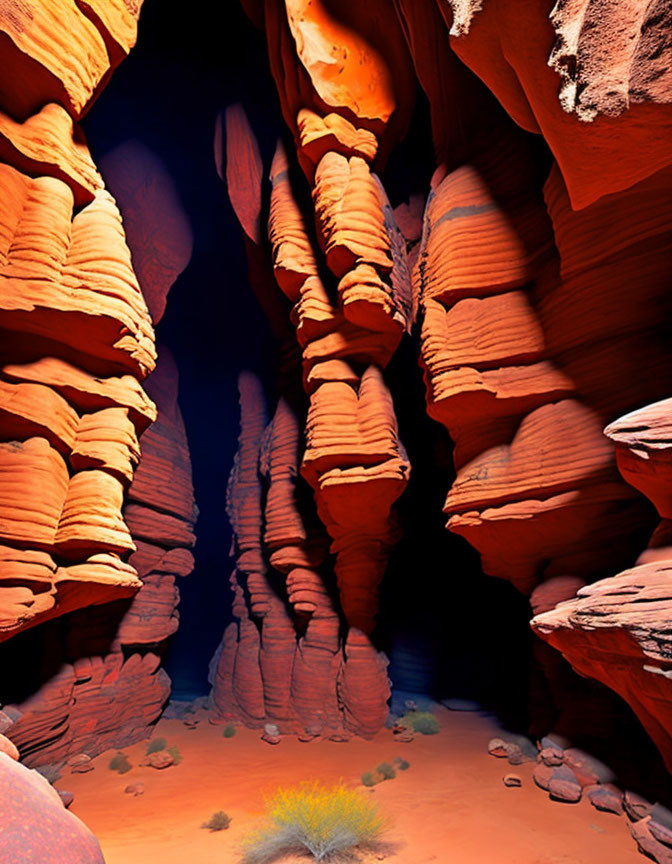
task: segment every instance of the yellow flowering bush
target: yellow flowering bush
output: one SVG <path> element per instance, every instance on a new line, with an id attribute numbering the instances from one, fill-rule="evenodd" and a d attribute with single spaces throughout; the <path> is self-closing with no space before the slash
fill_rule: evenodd
<path id="1" fill-rule="evenodd" d="M 247 838 L 244 849 L 244 864 L 267 864 L 283 854 L 310 852 L 316 861 L 322 861 L 357 847 L 370 846 L 377 840 L 384 827 L 383 819 L 378 815 L 377 808 L 360 793 L 341 784 L 326 786 L 317 782 L 298 786 L 278 789 L 267 801 L 267 823 Z"/>

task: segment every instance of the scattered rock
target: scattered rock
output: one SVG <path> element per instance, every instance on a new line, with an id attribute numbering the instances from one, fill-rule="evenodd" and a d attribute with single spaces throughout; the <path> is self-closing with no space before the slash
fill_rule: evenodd
<path id="1" fill-rule="evenodd" d="M 626 790 L 623 799 L 623 808 L 631 821 L 638 821 L 650 815 L 652 810 L 653 805 L 641 796 L 629 790 Z"/>
<path id="2" fill-rule="evenodd" d="M 522 779 L 519 775 L 510 773 L 503 777 L 503 782 L 506 787 L 522 787 Z"/>
<path id="3" fill-rule="evenodd" d="M 409 743 L 413 741 L 415 736 L 413 732 L 409 729 L 404 727 L 396 727 L 393 731 L 395 737 L 395 741 L 403 743 Z"/>
<path id="4" fill-rule="evenodd" d="M 509 753 L 508 744 L 507 742 L 500 738 L 492 738 L 488 744 L 488 753 L 497 758 L 507 758 Z"/>
<path id="5" fill-rule="evenodd" d="M 648 827 L 650 832 L 656 840 L 672 848 L 672 812 L 661 804 L 657 803 L 653 807 L 651 813 L 651 818 Z"/>
<path id="6" fill-rule="evenodd" d="M 333 742 L 340 743 L 346 743 L 350 740 L 350 736 L 344 733 L 335 733 L 330 735 L 328 740 Z"/>
<path id="7" fill-rule="evenodd" d="M 537 763 L 533 772 L 533 779 L 537 786 L 546 791 L 549 791 L 549 785 L 553 772 L 553 768 L 548 766 L 543 763 Z"/>
<path id="8" fill-rule="evenodd" d="M 650 816 L 646 816 L 630 824 L 629 829 L 640 851 L 651 858 L 659 864 L 672 864 L 672 850 L 662 843 L 657 840 L 650 831 Z"/>
<path id="9" fill-rule="evenodd" d="M 69 760 L 69 765 L 71 773 L 75 774 L 80 773 L 87 773 L 93 770 L 95 766 L 93 765 L 91 757 L 84 753 L 75 756 Z"/>
<path id="10" fill-rule="evenodd" d="M 150 766 L 157 769 L 162 770 L 175 764 L 174 756 L 166 750 L 151 753 L 141 764 Z"/>
<path id="11" fill-rule="evenodd" d="M 137 782 L 139 783 L 130 784 L 125 787 L 124 792 L 132 795 L 136 797 L 140 796 L 144 794 L 144 784 L 141 782 Z"/>
<path id="12" fill-rule="evenodd" d="M 597 809 L 604 812 L 608 812 L 620 815 L 623 810 L 623 794 L 619 789 L 611 784 L 585 786 L 585 791 L 591 804 Z"/>
<path id="13" fill-rule="evenodd" d="M 564 765 L 551 768 L 551 776 L 548 787 L 549 794 L 552 799 L 569 803 L 575 803 L 581 800 L 582 794 L 582 787 L 571 769 Z"/>
<path id="14" fill-rule="evenodd" d="M 519 745 L 511 741 L 508 745 L 509 751 L 507 756 L 509 764 L 515 766 L 536 760 L 536 750 L 535 753 L 534 759 L 524 752 Z"/>
<path id="15" fill-rule="evenodd" d="M 605 763 L 585 752 L 576 748 L 569 748 L 564 751 L 565 762 L 571 769 L 582 786 L 587 786 L 599 783 L 610 783 L 614 781 L 615 777 L 614 773 Z"/>
<path id="16" fill-rule="evenodd" d="M 541 750 L 538 755 L 538 760 L 547 766 L 555 766 L 563 764 L 564 758 L 564 751 L 557 748 L 548 748 L 548 747 Z"/>
<path id="17" fill-rule="evenodd" d="M 62 801 L 65 808 L 69 808 L 74 800 L 74 794 L 68 790 L 57 790 L 58 794 Z"/>
<path id="18" fill-rule="evenodd" d="M 279 727 L 275 724 L 271 723 L 266 723 L 264 727 L 264 732 L 261 736 L 261 740 L 272 745 L 280 744 L 281 739 Z"/>

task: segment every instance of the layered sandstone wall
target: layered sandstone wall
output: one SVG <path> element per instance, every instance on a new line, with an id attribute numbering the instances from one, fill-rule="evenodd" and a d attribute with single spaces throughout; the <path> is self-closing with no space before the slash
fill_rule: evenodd
<path id="1" fill-rule="evenodd" d="M 168 182 L 146 153 L 116 151 L 105 170 L 118 192 L 130 232 L 127 238 L 119 209 L 91 157 L 78 122 L 110 74 L 135 43 L 140 3 L 65 2 L 57 13 L 51 4 L 34 2 L 0 13 L 0 53 L 4 65 L 0 102 L 0 278 L 3 284 L 0 318 L 3 342 L 0 373 L 0 485 L 5 510 L 0 517 L 0 640 L 41 624 L 28 638 L 2 646 L 8 672 L 0 687 L 7 732 L 28 764 L 62 763 L 74 753 L 94 753 L 145 736 L 170 694 L 170 681 L 159 665 L 163 646 L 178 625 L 176 578 L 192 571 L 195 516 L 188 447 L 177 400 L 177 369 L 163 348 L 158 365 L 153 326 L 161 318 L 168 289 L 189 258 L 191 239 Z M 32 663 L 33 649 L 44 658 Z"/>
<path id="2" fill-rule="evenodd" d="M 529 597 L 538 612 L 634 562 L 653 526 L 653 511 L 638 489 L 659 505 L 665 498 L 664 476 L 642 477 L 640 441 L 636 457 L 626 456 L 618 424 L 608 428 L 617 448 L 601 432 L 620 416 L 670 395 L 672 359 L 666 329 L 669 318 L 671 113 L 666 70 L 668 12 L 636 1 L 617 17 L 597 0 L 580 4 L 395 0 L 393 17 L 386 3 L 342 4 L 337 15 L 329 3 L 251 1 L 244 5 L 255 22 L 265 28 L 271 68 L 297 157 L 280 145 L 272 163 L 268 236 L 275 286 L 267 273 L 262 291 L 278 322 L 290 316 L 301 349 L 303 387 L 310 400 L 305 418 L 297 414 L 304 444 L 300 472 L 313 488 L 318 514 L 331 538 L 340 603 L 347 624 L 368 635 L 374 630 L 376 591 L 395 537 L 392 504 L 402 491 L 408 468 L 381 373 L 420 309 L 420 350 L 430 416 L 446 427 L 453 439 L 456 476 L 445 501 L 449 529 L 466 538 L 480 553 L 484 572 L 509 580 Z M 404 132 L 413 104 L 413 80 L 419 81 L 429 101 L 437 166 L 425 206 L 421 239 L 410 207 L 393 211 L 375 173 Z M 232 201 L 258 260 L 264 258 L 262 161 L 239 121 L 230 125 L 229 165 L 249 164 L 253 170 L 228 177 Z M 625 695 L 651 729 L 656 710 L 640 710 L 633 692 L 596 667 L 590 673 Z M 584 638 L 563 623 L 563 652 L 583 674 L 588 666 L 576 659 Z M 655 683 L 665 691 L 667 667 L 661 666 Z M 665 578 L 646 570 L 654 590 Z"/>

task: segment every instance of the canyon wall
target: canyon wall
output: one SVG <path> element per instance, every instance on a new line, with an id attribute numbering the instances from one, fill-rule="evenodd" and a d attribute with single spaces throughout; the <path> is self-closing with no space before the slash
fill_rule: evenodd
<path id="1" fill-rule="evenodd" d="M 412 468 L 400 432 L 389 365 L 407 345 L 417 346 L 429 414 L 452 438 L 455 475 L 444 500 L 448 529 L 479 551 L 483 572 L 509 581 L 531 601 L 534 632 L 559 650 L 580 673 L 600 680 L 626 699 L 672 765 L 669 627 L 669 405 L 672 352 L 669 342 L 672 161 L 669 4 L 540 3 L 527 0 L 371 0 L 365 5 L 314 0 L 244 0 L 251 19 L 263 29 L 287 136 L 265 162 L 242 108 L 231 106 L 215 138 L 218 167 L 243 232 L 252 288 L 268 316 L 279 344 L 277 392 L 271 397 L 252 375 L 240 376 L 240 445 L 228 487 L 227 512 L 234 531 L 233 615 L 211 667 L 213 720 L 233 719 L 307 736 L 374 735 L 386 719 L 390 689 L 377 629 L 380 587 L 401 530 L 397 505 Z M 106 157 L 104 168 L 117 203 L 90 156 L 79 122 L 135 40 L 140 3 L 68 0 L 59 6 L 29 0 L 0 12 L 0 279 L 0 420 L 0 638 L 3 642 L 2 726 L 30 764 L 60 764 L 76 752 L 94 753 L 144 736 L 170 694 L 160 655 L 178 624 L 176 583 L 193 568 L 195 514 L 187 440 L 177 401 L 178 369 L 153 336 L 170 287 L 191 257 L 191 231 L 164 169 L 153 155 L 131 140 Z M 383 172 L 425 104 L 428 108 L 435 162 L 431 183 L 399 201 Z M 534 651 L 546 669 L 556 668 L 543 642 Z"/>
<path id="2" fill-rule="evenodd" d="M 176 578 L 192 571 L 195 516 L 188 447 L 177 400 L 177 369 L 166 349 L 156 350 L 153 325 L 160 319 L 169 287 L 190 258 L 190 233 L 155 168 L 127 149 L 110 157 L 105 173 L 118 189 L 129 230 L 127 238 L 119 209 L 91 157 L 78 121 L 135 41 L 140 3 L 68 2 L 54 6 L 34 1 L 0 13 L 0 55 L 4 66 L 0 94 L 0 240 L 2 359 L 0 368 L 3 512 L 0 518 L 0 634 L 4 671 L 0 689 L 3 729 L 28 765 L 62 764 L 74 753 L 94 754 L 145 736 L 170 694 L 170 681 L 160 666 L 161 651 L 178 624 Z M 147 189 L 165 190 L 148 203 Z"/>
<path id="3" fill-rule="evenodd" d="M 484 573 L 509 580 L 531 600 L 535 631 L 561 650 L 578 671 L 598 679 L 625 697 L 664 752 L 669 746 L 669 656 L 658 638 L 667 601 L 664 522 L 642 554 L 656 523 L 645 493 L 665 516 L 664 433 L 660 420 L 672 385 L 672 350 L 669 344 L 671 103 L 669 80 L 669 9 L 633 1 L 617 18 L 596 0 L 582 4 L 397 0 L 361 5 L 251 0 L 243 5 L 253 21 L 265 30 L 270 64 L 295 153 L 279 143 L 265 186 L 262 158 L 240 108 L 228 110 L 226 163 L 229 194 L 245 234 L 256 286 L 288 353 L 288 322 L 294 327 L 301 352 L 301 379 L 307 400 L 295 404 L 290 425 L 283 401 L 266 434 L 259 388 L 243 387 L 243 431 L 255 501 L 254 571 L 241 544 L 241 511 L 232 517 L 238 545 L 234 586 L 240 623 L 226 632 L 212 696 L 225 714 L 242 716 L 235 697 L 239 670 L 234 660 L 244 648 L 259 699 L 247 722 L 292 721 L 292 676 L 278 682 L 286 706 L 279 715 L 268 711 L 263 632 L 272 619 L 288 650 L 302 631 L 291 570 L 271 565 L 281 538 L 263 527 L 277 517 L 272 466 L 283 448 L 276 428 L 292 428 L 293 471 L 308 482 L 331 543 L 322 585 L 335 578 L 337 608 L 344 621 L 339 642 L 342 663 L 352 634 L 375 640 L 376 596 L 396 534 L 394 508 L 410 466 L 398 433 L 383 373 L 405 333 L 418 334 L 429 415 L 448 430 L 454 445 L 455 478 L 446 496 L 447 527 L 478 549 Z M 429 103 L 436 167 L 429 189 L 393 209 L 377 174 L 409 125 L 417 81 Z M 611 604 L 612 574 L 637 562 L 639 567 L 619 578 L 619 606 L 594 625 L 603 593 Z M 316 616 L 323 589 L 306 577 L 306 612 Z M 624 596 L 652 596 L 642 621 Z M 649 435 L 634 420 L 616 418 L 643 409 Z M 634 669 L 643 654 L 655 661 L 645 674 Z M 548 669 L 555 665 L 538 642 L 534 651 Z M 348 716 L 346 679 L 336 693 Z M 289 543 L 299 522 L 286 516 Z M 420 231 L 417 205 L 428 192 Z M 278 384 L 282 395 L 292 365 Z M 245 432 L 253 414 L 256 432 Z M 264 601 L 254 593 L 259 578 Z"/>

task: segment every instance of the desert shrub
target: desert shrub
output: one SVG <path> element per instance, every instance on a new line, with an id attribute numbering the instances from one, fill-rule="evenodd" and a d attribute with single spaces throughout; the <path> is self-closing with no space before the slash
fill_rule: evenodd
<path id="1" fill-rule="evenodd" d="M 416 732 L 426 735 L 435 734 L 440 731 L 440 725 L 435 715 L 430 712 L 419 712 L 415 711 L 407 714 L 400 720 L 400 724 Z"/>
<path id="2" fill-rule="evenodd" d="M 387 762 L 383 762 L 377 766 L 376 771 L 385 779 L 394 779 L 396 776 L 396 772 L 394 768 L 391 764 Z"/>
<path id="3" fill-rule="evenodd" d="M 123 752 L 118 751 L 109 763 L 109 769 L 115 771 L 120 774 L 124 774 L 131 770 L 132 766 L 127 757 Z"/>
<path id="4" fill-rule="evenodd" d="M 154 738 L 149 741 L 146 748 L 146 754 L 149 755 L 152 753 L 158 752 L 165 749 L 167 743 L 165 738 L 159 737 L 158 738 Z"/>
<path id="5" fill-rule="evenodd" d="M 281 855 L 310 853 L 316 861 L 322 861 L 330 856 L 360 847 L 371 846 L 378 838 L 384 826 L 375 806 L 355 790 L 348 789 L 341 784 L 331 787 L 313 783 L 279 790 L 267 801 L 268 823 L 248 838 L 244 848 L 244 864 L 269 864 Z"/>
<path id="6" fill-rule="evenodd" d="M 405 771 L 410 767 L 410 763 L 406 760 L 400 757 L 395 758 L 395 763 L 398 770 Z"/>
<path id="7" fill-rule="evenodd" d="M 235 727 L 231 724 L 227 724 L 224 728 L 223 733 L 223 737 L 228 738 L 234 737 L 236 733 Z"/>
<path id="8" fill-rule="evenodd" d="M 177 765 L 182 761 L 182 756 L 178 747 L 175 743 L 167 748 L 167 752 L 173 757 L 174 764 Z"/>
<path id="9" fill-rule="evenodd" d="M 216 811 L 207 822 L 202 823 L 201 828 L 208 829 L 211 831 L 219 831 L 227 829 L 230 825 L 232 819 L 223 811 Z"/>

